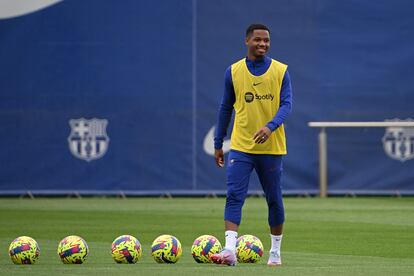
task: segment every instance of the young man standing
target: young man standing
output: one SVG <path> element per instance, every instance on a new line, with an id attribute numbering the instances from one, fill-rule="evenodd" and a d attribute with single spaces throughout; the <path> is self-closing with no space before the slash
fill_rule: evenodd
<path id="1" fill-rule="evenodd" d="M 225 90 L 219 110 L 218 124 L 214 140 L 216 164 L 220 167 L 224 167 L 224 154 L 222 148 L 224 138 L 234 109 L 235 115 L 233 130 L 231 138 L 231 149 L 229 154 L 226 173 L 227 183 L 227 195 L 224 215 L 225 225 L 225 247 L 221 253 L 212 256 L 212 261 L 219 264 L 236 265 L 235 247 L 241 218 L 242 207 L 247 194 L 250 175 L 254 168 L 257 172 L 260 182 L 265 194 L 268 207 L 268 220 L 271 235 L 271 246 L 268 265 L 273 266 L 281 265 L 281 256 L 280 252 L 284 219 L 284 211 L 281 188 L 282 156 L 287 153 L 285 136 L 283 124 L 291 110 L 292 102 L 292 96 L 290 78 L 286 65 L 266 56 L 270 46 L 270 31 L 264 24 L 252 24 L 247 28 L 245 42 L 248 52 L 246 57 L 233 64 L 225 72 Z"/>

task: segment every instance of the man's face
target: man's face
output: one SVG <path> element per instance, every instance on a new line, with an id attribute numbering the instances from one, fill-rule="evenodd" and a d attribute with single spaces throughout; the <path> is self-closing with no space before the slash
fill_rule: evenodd
<path id="1" fill-rule="evenodd" d="M 270 35 L 268 31 L 266 30 L 262 30 L 258 29 L 260 30 L 254 30 L 252 34 L 248 37 L 246 38 L 246 42 L 245 42 L 248 49 L 249 54 L 257 58 L 263 57 L 268 51 L 268 50 L 270 46 Z"/>

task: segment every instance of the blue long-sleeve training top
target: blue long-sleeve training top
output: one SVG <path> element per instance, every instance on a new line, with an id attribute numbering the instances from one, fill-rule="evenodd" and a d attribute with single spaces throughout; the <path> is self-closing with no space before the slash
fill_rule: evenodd
<path id="1" fill-rule="evenodd" d="M 231 72 L 231 65 L 225 70 L 225 85 L 224 94 L 219 108 L 217 128 L 215 132 L 214 145 L 215 149 L 221 149 L 223 145 L 223 138 L 227 135 L 227 131 L 231 118 L 235 101 L 235 95 Z M 280 97 L 280 104 L 277 112 L 273 119 L 266 124 L 266 125 L 272 132 L 285 122 L 292 108 L 292 90 L 290 77 L 287 69 L 282 82 Z M 253 61 L 246 58 L 247 69 L 255 76 L 259 76 L 265 73 L 271 64 L 272 59 L 266 56 L 264 58 Z"/>

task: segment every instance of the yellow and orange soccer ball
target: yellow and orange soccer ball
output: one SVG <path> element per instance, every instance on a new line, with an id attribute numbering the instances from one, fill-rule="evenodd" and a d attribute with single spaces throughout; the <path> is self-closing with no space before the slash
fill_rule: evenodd
<path id="1" fill-rule="evenodd" d="M 141 245 L 137 238 L 131 235 L 121 235 L 114 240 L 112 244 L 112 257 L 116 263 L 123 264 L 133 264 L 137 262 L 141 257 L 142 251 Z"/>
<path id="2" fill-rule="evenodd" d="M 191 253 L 194 259 L 197 263 L 211 263 L 210 259 L 212 255 L 218 253 L 222 250 L 222 246 L 217 238 L 211 235 L 202 235 L 194 240 L 193 244 L 191 248 Z"/>
<path id="3" fill-rule="evenodd" d="M 255 236 L 251 235 L 243 235 L 238 238 L 236 244 L 236 253 L 237 259 L 239 263 L 258 263 L 263 255 L 263 249 L 264 251 L 263 245 L 259 238 Z"/>
<path id="4" fill-rule="evenodd" d="M 151 247 L 152 251 L 152 255 L 154 259 L 157 263 L 167 263 L 172 264 L 177 262 L 181 257 L 182 253 L 182 249 L 180 241 L 175 237 L 171 235 L 161 235 L 154 240 Z"/>
<path id="5" fill-rule="evenodd" d="M 73 235 L 65 237 L 59 244 L 57 252 L 61 260 L 65 264 L 82 264 L 85 260 L 88 255 L 89 251 L 88 246 L 84 239 L 78 236 Z"/>
<path id="6" fill-rule="evenodd" d="M 9 255 L 11 259 L 14 264 L 34 264 L 38 259 L 40 255 L 40 249 L 37 243 L 33 238 L 26 236 L 22 236 L 17 238 L 12 241 L 9 247 Z"/>

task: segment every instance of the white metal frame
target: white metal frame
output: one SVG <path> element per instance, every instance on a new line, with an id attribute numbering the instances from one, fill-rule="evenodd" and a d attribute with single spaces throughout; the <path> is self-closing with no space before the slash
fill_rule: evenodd
<path id="1" fill-rule="evenodd" d="M 307 126 L 314 128 L 321 128 L 318 136 L 319 148 L 319 179 L 320 197 L 327 197 L 328 178 L 327 173 L 327 137 L 326 128 L 362 128 L 360 127 L 366 128 L 379 127 L 383 128 L 390 127 L 414 127 L 414 121 L 386 121 L 382 122 L 309 122 Z"/>

